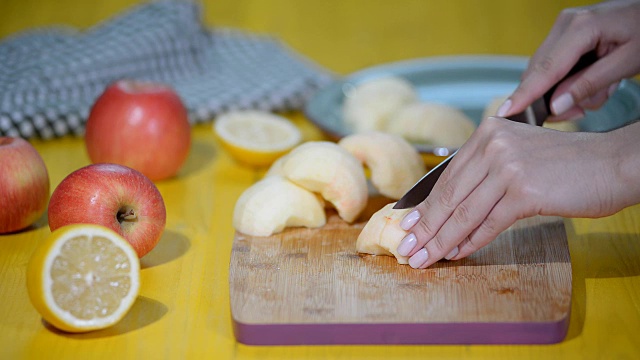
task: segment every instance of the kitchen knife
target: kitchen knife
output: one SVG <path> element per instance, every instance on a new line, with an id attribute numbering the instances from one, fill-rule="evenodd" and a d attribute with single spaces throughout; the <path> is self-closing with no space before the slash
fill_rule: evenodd
<path id="1" fill-rule="evenodd" d="M 559 83 L 592 64 L 598 59 L 596 51 L 592 50 L 582 56 L 565 77 L 551 88 L 540 98 L 536 100 L 528 107 L 523 112 L 509 116 L 508 119 L 514 121 L 534 125 L 541 126 L 547 117 L 551 115 L 550 104 L 551 98 Z M 456 154 L 457 150 L 444 160 L 424 176 L 395 204 L 394 209 L 403 209 L 417 206 L 420 203 L 427 197 L 435 185 L 439 177 Z"/>

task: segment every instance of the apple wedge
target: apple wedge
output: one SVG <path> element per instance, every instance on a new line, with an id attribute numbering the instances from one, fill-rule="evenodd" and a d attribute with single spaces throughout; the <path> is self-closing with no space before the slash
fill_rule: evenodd
<path id="1" fill-rule="evenodd" d="M 371 170 L 371 183 L 382 195 L 396 200 L 401 198 L 426 172 L 425 165 L 418 151 L 408 142 L 403 138 L 397 135 L 380 132 L 365 132 L 347 136 L 340 140 L 338 144 L 346 149 Z"/>
<path id="2" fill-rule="evenodd" d="M 308 190 L 319 194 L 327 201 L 333 205 L 342 219 L 348 222 L 354 222 L 366 206 L 368 199 L 368 191 L 366 179 L 362 165 L 354 156 L 345 149 L 332 142 L 324 141 L 309 141 L 295 148 L 288 154 L 274 163 L 272 168 L 266 173 L 271 176 L 280 174 L 300 186 Z"/>
<path id="3" fill-rule="evenodd" d="M 406 236 L 407 232 L 400 227 L 400 222 L 406 214 L 412 210 L 411 208 L 405 209 L 393 209 L 395 202 L 387 205 L 373 215 L 370 220 L 366 223 L 357 240 L 356 247 L 356 252 L 377 255 L 382 255 L 395 256 L 399 264 L 408 264 L 408 257 L 398 254 L 397 248 L 402 239 Z"/>
<path id="4" fill-rule="evenodd" d="M 350 125 L 355 132 L 360 132 L 384 129 L 390 117 L 402 107 L 413 102 L 418 101 L 418 93 L 410 82 L 401 77 L 393 76 L 386 76 L 380 78 L 372 79 L 362 82 L 347 92 L 342 113 L 346 124 Z"/>
<path id="5" fill-rule="evenodd" d="M 446 147 L 459 147 L 469 138 L 476 128 L 475 123 L 464 113 L 460 110 L 451 106 L 437 103 L 417 102 L 405 106 L 393 115 L 389 121 L 385 130 L 390 133 L 399 135 L 411 142 L 422 143 Z"/>
<path id="6" fill-rule="evenodd" d="M 240 197 L 236 203 L 233 216 L 233 225 L 236 230 L 247 235 L 258 236 L 268 236 L 280 232 L 286 227 L 306 227 L 313 228 L 323 226 L 326 222 L 326 218 L 323 201 L 315 194 L 303 188 L 280 176 L 275 175 L 264 178 L 247 189 Z"/>

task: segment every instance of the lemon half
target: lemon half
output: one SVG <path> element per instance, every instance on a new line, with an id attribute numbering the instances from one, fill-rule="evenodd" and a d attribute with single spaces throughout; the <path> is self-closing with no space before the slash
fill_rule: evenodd
<path id="1" fill-rule="evenodd" d="M 59 329 L 69 332 L 84 332 L 108 327 L 120 321 L 128 311 L 137 297 L 140 285 L 140 266 L 138 257 L 135 251 L 123 237 L 109 229 L 98 225 L 82 224 L 75 224 L 62 227 L 54 231 L 36 250 L 32 256 L 27 269 L 27 288 L 32 304 L 47 322 Z"/>
<path id="2" fill-rule="evenodd" d="M 234 158 L 243 163 L 255 166 L 267 166 L 299 144 L 302 138 L 300 130 L 286 118 L 268 112 L 251 110 L 245 110 L 226 113 L 217 118 L 214 123 L 214 130 L 220 140 L 222 145 Z"/>

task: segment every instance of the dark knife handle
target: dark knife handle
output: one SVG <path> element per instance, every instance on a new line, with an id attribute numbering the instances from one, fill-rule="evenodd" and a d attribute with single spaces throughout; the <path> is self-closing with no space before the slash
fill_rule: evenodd
<path id="1" fill-rule="evenodd" d="M 532 125 L 542 126 L 545 120 L 552 114 L 550 106 L 552 97 L 560 83 L 592 64 L 598 59 L 596 51 L 593 50 L 582 55 L 578 61 L 562 79 L 551 87 L 548 91 L 544 93 L 542 97 L 537 99 L 522 112 L 508 116 L 506 118 L 513 121 L 523 123 L 528 123 Z"/>

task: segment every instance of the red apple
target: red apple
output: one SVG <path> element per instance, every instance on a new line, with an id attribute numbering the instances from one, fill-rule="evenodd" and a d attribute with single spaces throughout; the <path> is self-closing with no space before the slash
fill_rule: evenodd
<path id="1" fill-rule="evenodd" d="M 54 190 L 49 203 L 48 214 L 49 226 L 52 231 L 65 225 L 79 223 L 88 223 L 106 226 L 120 234 L 133 246 L 139 257 L 143 256 L 156 246 L 164 229 L 166 220 L 166 211 L 162 196 L 152 181 L 136 170 L 120 165 L 103 163 L 90 165 L 77 170 L 66 177 Z"/>
<path id="2" fill-rule="evenodd" d="M 141 172 L 153 181 L 160 180 L 176 175 L 188 156 L 191 140 L 191 130 L 186 109 L 178 95 L 169 86 L 155 83 L 146 83 L 128 80 L 121 80 L 109 86 L 93 106 L 86 124 L 85 135 L 85 142 L 89 157 L 93 163 L 116 163 L 133 168 Z"/>
<path id="3" fill-rule="evenodd" d="M 47 201 L 49 197 L 49 178 L 45 163 L 35 148 L 28 142 L 22 138 L 0 137 L 0 233 L 12 232 L 23 229 L 34 223 L 44 212 L 47 206 Z"/>

